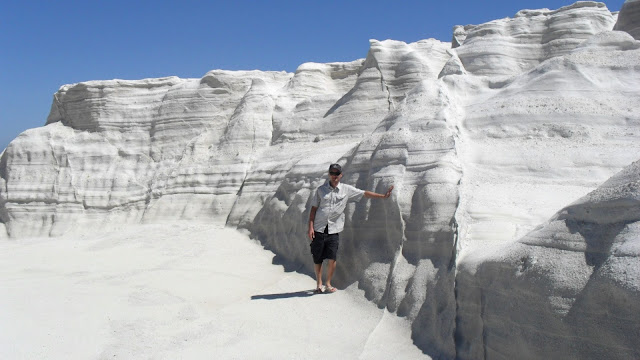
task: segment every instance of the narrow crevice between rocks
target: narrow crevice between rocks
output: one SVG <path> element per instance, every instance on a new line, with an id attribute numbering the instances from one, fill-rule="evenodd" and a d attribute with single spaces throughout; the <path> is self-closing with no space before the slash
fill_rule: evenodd
<path id="1" fill-rule="evenodd" d="M 390 89 L 389 88 L 385 81 L 384 76 L 380 67 L 376 59 L 375 62 L 375 66 L 378 71 L 379 71 L 381 80 L 381 85 L 382 89 L 386 91 L 388 104 L 388 109 L 386 111 L 391 112 L 393 108 L 393 102 Z"/>
<path id="2" fill-rule="evenodd" d="M 404 242 L 405 243 L 407 239 L 406 234 L 406 224 L 401 211 L 400 205 L 397 200 L 392 198 L 391 201 L 396 205 L 398 213 L 398 218 L 400 222 L 401 226 L 400 231 L 401 236 L 401 240 L 397 249 L 393 260 L 390 265 L 386 284 L 385 291 L 379 303 L 386 308 L 389 306 L 388 301 L 392 287 L 394 279 L 394 273 L 399 260 L 403 253 Z"/>

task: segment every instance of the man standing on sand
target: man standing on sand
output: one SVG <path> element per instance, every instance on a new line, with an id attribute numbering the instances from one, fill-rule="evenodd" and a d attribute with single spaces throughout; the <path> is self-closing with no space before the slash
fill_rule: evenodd
<path id="1" fill-rule="evenodd" d="M 367 198 L 389 198 L 394 186 L 389 187 L 385 195 L 359 189 L 347 184 L 339 184 L 342 177 L 342 167 L 338 164 L 331 164 L 329 168 L 329 180 L 323 185 L 317 188 L 312 198 L 308 234 L 311 241 L 310 247 L 314 262 L 314 268 L 317 281 L 316 293 L 321 293 L 325 291 L 332 293 L 338 290 L 330 284 L 335 270 L 339 240 L 339 232 L 343 231 L 345 218 L 344 211 L 348 201 L 359 201 L 363 195 Z M 328 258 L 328 271 L 325 289 L 323 291 L 322 272 L 322 262 Z"/>

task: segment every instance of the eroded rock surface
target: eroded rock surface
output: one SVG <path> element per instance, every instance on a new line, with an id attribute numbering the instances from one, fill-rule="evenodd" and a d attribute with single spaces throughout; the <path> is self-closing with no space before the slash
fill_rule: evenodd
<path id="1" fill-rule="evenodd" d="M 637 346 L 640 317 L 640 186 L 640 161 L 634 163 L 610 179 L 597 189 L 559 212 L 547 223 L 535 229 L 514 244 L 470 255 L 459 264 L 458 285 L 458 319 L 456 337 L 461 340 L 458 344 L 458 357 L 465 359 L 526 357 L 531 358 L 561 358 L 572 359 L 595 358 L 627 359 L 640 357 L 640 351 Z"/>
<path id="2" fill-rule="evenodd" d="M 395 184 L 394 196 L 387 200 L 366 200 L 348 205 L 346 227 L 341 239 L 337 286 L 358 285 L 372 302 L 412 321 L 414 343 L 434 358 L 494 358 L 503 356 L 546 357 L 556 348 L 569 358 L 598 357 L 602 352 L 588 350 L 607 342 L 613 358 L 635 354 L 628 348 L 640 335 L 617 310 L 632 317 L 638 302 L 637 251 L 634 238 L 637 196 L 610 189 L 638 182 L 634 166 L 593 193 L 589 193 L 640 156 L 640 42 L 636 40 L 635 1 L 628 1 L 619 14 L 612 14 L 603 3 L 581 2 L 555 10 L 524 10 L 509 18 L 455 28 L 452 44 L 430 39 L 412 43 L 373 40 L 366 58 L 346 63 L 302 64 L 295 73 L 213 70 L 200 79 L 163 78 L 134 81 L 95 81 L 63 86 L 56 94 L 46 126 L 24 132 L 10 144 L 0 157 L 0 237 L 55 236 L 87 228 L 108 230 L 121 224 L 191 220 L 219 223 L 244 229 L 276 253 L 276 260 L 292 270 L 312 271 L 306 231 L 311 191 L 325 181 L 328 164 L 340 161 L 346 170 L 343 181 L 378 193 Z M 599 291 L 615 292 L 616 299 L 602 311 Z M 609 334 L 600 338 L 598 328 Z"/>
<path id="3" fill-rule="evenodd" d="M 615 26 L 613 30 L 624 31 L 632 35 L 636 40 L 640 40 L 640 1 L 636 0 L 626 0 L 622 7 L 621 11 Z"/>

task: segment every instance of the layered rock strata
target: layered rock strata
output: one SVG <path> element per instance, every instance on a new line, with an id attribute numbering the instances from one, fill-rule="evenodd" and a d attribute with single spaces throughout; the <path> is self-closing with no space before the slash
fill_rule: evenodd
<path id="1" fill-rule="evenodd" d="M 638 260 L 632 244 L 623 246 L 624 259 L 611 265 L 614 243 L 627 243 L 601 226 L 632 235 L 630 221 L 609 220 L 601 205 L 569 206 L 573 223 L 559 215 L 544 227 L 533 230 L 564 206 L 585 195 L 640 156 L 640 118 L 636 112 L 640 97 L 640 43 L 632 37 L 636 28 L 634 1 L 628 1 L 618 16 L 601 3 L 581 2 L 556 10 L 523 10 L 512 18 L 454 28 L 453 45 L 431 39 L 412 43 L 373 40 L 366 58 L 347 63 L 303 64 L 294 73 L 214 70 L 199 79 L 164 78 L 135 81 L 95 81 L 63 86 L 56 94 L 46 126 L 22 133 L 0 156 L 0 236 L 55 236 L 87 228 L 107 229 L 128 223 L 194 220 L 224 224 L 246 230 L 277 254 L 275 259 L 290 269 L 312 271 L 306 232 L 311 190 L 324 182 L 328 164 L 337 161 L 345 166 L 344 182 L 378 193 L 395 184 L 394 196 L 388 200 L 366 200 L 348 205 L 346 227 L 342 235 L 336 285 L 361 287 L 370 301 L 412 321 L 414 342 L 434 358 L 497 358 L 522 352 L 542 358 L 558 347 L 567 358 L 592 357 L 585 351 L 602 343 L 595 328 L 584 325 L 590 318 L 616 338 L 624 328 L 632 332 L 624 340 L 611 340 L 614 357 L 629 356 L 628 345 L 640 339 L 624 321 L 610 314 L 620 307 L 625 313 L 635 309 L 624 302 L 639 300 L 632 285 L 636 278 L 619 279 Z M 590 287 L 619 293 L 605 314 L 597 309 L 602 300 Z M 550 237 L 568 232 L 576 248 L 549 245 Z M 606 201 L 608 208 L 625 214 L 635 208 L 626 200 Z M 566 321 L 567 314 L 584 314 L 583 318 Z M 572 345 L 575 338 L 584 348 Z"/>
<path id="2" fill-rule="evenodd" d="M 637 346 L 640 317 L 640 206 L 640 161 L 632 164 L 591 193 L 561 210 L 545 224 L 538 227 L 515 243 L 487 251 L 469 255 L 460 265 L 458 277 L 458 320 L 455 337 L 462 340 L 458 344 L 458 357 L 462 359 L 495 358 L 534 358 L 582 359 L 587 358 L 626 359 L 638 358 L 640 351 Z"/>

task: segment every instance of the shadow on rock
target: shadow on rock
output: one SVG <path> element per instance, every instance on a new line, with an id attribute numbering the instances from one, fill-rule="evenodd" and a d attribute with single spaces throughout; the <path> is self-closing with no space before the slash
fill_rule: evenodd
<path id="1" fill-rule="evenodd" d="M 610 255 L 613 244 L 615 239 L 624 228 L 627 223 L 603 224 L 599 224 L 577 221 L 573 219 L 567 219 L 566 224 L 571 233 L 579 233 L 584 239 L 586 244 L 585 259 L 587 265 L 594 266 L 597 270 L 607 259 Z"/>

